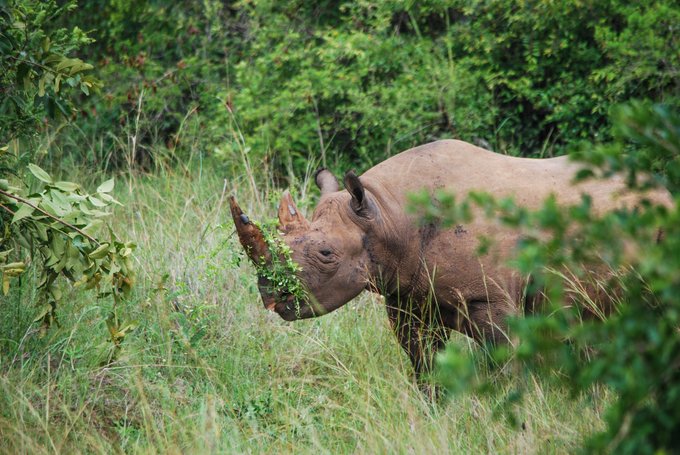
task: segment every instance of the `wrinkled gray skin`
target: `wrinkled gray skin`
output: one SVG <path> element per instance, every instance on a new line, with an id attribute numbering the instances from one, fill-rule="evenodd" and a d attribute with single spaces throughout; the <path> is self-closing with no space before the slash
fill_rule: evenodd
<path id="1" fill-rule="evenodd" d="M 534 297 L 525 295 L 526 281 L 506 266 L 521 234 L 479 215 L 470 223 L 445 230 L 434 224 L 424 225 L 407 212 L 407 195 L 423 190 L 447 189 L 461 201 L 469 191 L 484 191 L 498 198 L 513 196 L 518 204 L 535 210 L 550 193 L 562 204 L 577 204 L 584 192 L 592 197 L 594 210 L 600 212 L 636 203 L 640 197 L 627 192 L 622 177 L 571 184 L 578 166 L 564 157 L 545 159 L 515 158 L 494 153 L 460 141 L 446 140 L 420 146 L 401 153 L 372 168 L 360 177 L 348 172 L 344 180 L 346 190 L 340 190 L 336 179 L 327 171 L 320 171 L 315 178 L 323 194 L 309 222 L 301 215 L 288 194 L 284 195 L 279 212 L 280 227 L 285 242 L 292 248 L 294 261 L 301 266 L 300 278 L 310 292 L 310 301 L 296 309 L 288 296 L 273 296 L 261 278 L 260 289 L 265 305 L 287 320 L 320 316 L 341 307 L 366 289 L 385 295 L 388 316 L 398 340 L 409 356 L 418 375 L 430 367 L 433 352 L 443 344 L 451 330 L 459 331 L 478 341 L 502 342 L 507 340 L 506 318 L 527 310 Z M 494 239 L 490 253 L 480 257 L 476 255 L 480 235 Z M 670 195 L 661 191 L 645 195 L 657 203 L 670 204 Z"/>

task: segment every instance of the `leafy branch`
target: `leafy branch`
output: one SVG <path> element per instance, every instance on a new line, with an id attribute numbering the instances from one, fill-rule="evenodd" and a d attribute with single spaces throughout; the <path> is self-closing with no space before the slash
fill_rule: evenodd
<path id="1" fill-rule="evenodd" d="M 112 297 L 114 305 L 112 315 L 106 320 L 113 343 L 118 346 L 132 325 L 119 322 L 115 312 L 116 305 L 130 290 L 134 282 L 134 274 L 131 257 L 135 244 L 119 242 L 109 228 L 111 240 L 107 242 L 96 236 L 95 232 L 105 226 L 104 219 L 112 215 L 108 209 L 114 204 L 119 204 L 109 193 L 115 188 L 113 179 L 103 182 L 93 194 L 85 193 L 77 183 L 63 181 L 54 181 L 49 174 L 32 163 L 27 168 L 34 177 L 43 183 L 43 191 L 26 195 L 18 195 L 18 189 L 9 187 L 7 180 L 0 180 L 0 205 L 11 217 L 0 217 L 0 271 L 2 275 L 2 291 L 6 296 L 10 291 L 12 280 L 24 273 L 30 261 L 39 272 L 38 297 L 39 308 L 34 321 L 41 321 L 45 330 L 56 320 L 56 310 L 62 295 L 57 278 L 63 276 L 75 286 L 87 289 L 96 289 L 99 298 Z"/>
<path id="2" fill-rule="evenodd" d="M 48 217 L 72 229 L 85 237 L 94 243 L 99 246 L 100 244 L 95 238 L 89 235 L 75 226 L 59 218 L 48 213 L 48 212 L 33 204 L 29 201 L 23 198 L 11 193 L 5 191 L 0 188 L 0 194 L 23 203 L 42 213 Z M 0 207 L 6 210 L 13 215 L 16 215 L 13 211 L 1 204 L 0 203 Z"/>

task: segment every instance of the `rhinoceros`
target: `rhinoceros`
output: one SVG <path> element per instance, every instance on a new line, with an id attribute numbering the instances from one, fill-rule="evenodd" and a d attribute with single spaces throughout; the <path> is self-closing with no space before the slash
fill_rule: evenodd
<path id="1" fill-rule="evenodd" d="M 530 297 L 526 295 L 527 279 L 506 265 L 522 233 L 483 217 L 477 217 L 467 224 L 446 228 L 433 224 L 424 224 L 407 209 L 409 193 L 442 189 L 462 198 L 472 191 L 484 191 L 498 198 L 513 197 L 518 205 L 537 210 L 551 193 L 560 204 L 578 204 L 583 193 L 591 196 L 593 209 L 598 212 L 638 203 L 639 196 L 628 191 L 622 176 L 576 183 L 573 178 L 580 167 L 565 157 L 538 159 L 512 157 L 495 153 L 461 141 L 443 140 L 409 149 L 388 159 L 358 176 L 349 171 L 344 177 L 344 191 L 330 171 L 322 170 L 314 177 L 322 195 L 310 221 L 297 208 L 288 192 L 284 193 L 279 209 L 279 231 L 292 252 L 292 259 L 299 265 L 298 276 L 308 292 L 306 301 L 300 302 L 285 292 L 275 293 L 266 276 L 260 276 L 258 284 L 265 307 L 276 312 L 287 321 L 320 316 L 336 310 L 365 290 L 381 293 L 385 298 L 387 313 L 397 339 L 408 355 L 418 376 L 431 367 L 433 352 L 443 345 L 452 329 L 467 335 L 479 342 L 502 342 L 508 339 L 506 318 L 525 312 Z M 241 210 L 232 196 L 231 211 L 241 241 L 252 260 L 265 264 L 273 258 L 261 231 Z M 670 195 L 662 189 L 645 194 L 656 203 L 670 204 Z M 492 239 L 493 250 L 482 256 L 477 255 L 480 235 Z"/>

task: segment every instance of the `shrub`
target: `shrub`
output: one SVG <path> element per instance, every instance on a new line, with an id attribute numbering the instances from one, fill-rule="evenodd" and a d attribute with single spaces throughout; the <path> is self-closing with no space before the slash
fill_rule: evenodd
<path id="1" fill-rule="evenodd" d="M 87 157 L 94 162 L 118 165 L 135 161 L 148 166 L 157 159 L 183 161 L 194 154 L 215 155 L 227 162 L 240 162 L 244 141 L 253 159 L 264 163 L 265 172 L 274 171 L 277 180 L 291 171 L 302 174 L 308 166 L 355 167 L 365 169 L 399 151 L 430 140 L 455 137 L 500 151 L 520 155 L 561 154 L 574 141 L 608 136 L 608 111 L 612 105 L 633 98 L 647 98 L 678 107 L 678 38 L 673 28 L 680 10 L 669 0 L 648 1 L 631 6 L 626 2 L 544 2 L 432 0 L 422 2 L 392 1 L 375 4 L 359 1 L 313 3 L 263 0 L 226 5 L 219 1 L 162 3 L 152 0 L 130 3 L 109 0 L 87 3 L 67 20 L 91 26 L 98 43 L 88 49 L 89 57 L 99 59 L 99 75 L 107 84 L 106 94 L 82 110 L 81 128 L 98 150 Z M 65 140 L 64 151 L 82 155 L 82 149 Z M 110 133 L 102 134 L 101 126 L 117 125 Z"/>
<path id="2" fill-rule="evenodd" d="M 73 108 L 73 94 L 77 90 L 87 94 L 101 86 L 100 82 L 88 73 L 93 66 L 71 55 L 74 51 L 91 41 L 79 27 L 51 29 L 50 22 L 54 17 L 73 11 L 76 2 L 70 1 L 59 7 L 55 1 L 11 0 L 0 7 L 0 85 L 2 92 L 0 103 L 0 145 L 4 146 L 12 139 L 29 137 L 36 134 L 44 118 L 55 120 L 71 116 Z"/>
<path id="3" fill-rule="evenodd" d="M 0 270 L 3 297 L 15 290 L 11 283 L 18 277 L 25 277 L 27 270 L 35 270 L 37 275 L 36 322 L 41 321 L 44 330 L 56 319 L 56 309 L 63 293 L 57 279 L 62 276 L 79 286 L 98 289 L 98 297 L 112 296 L 114 304 L 108 323 L 112 341 L 117 346 L 132 326 L 121 324 L 114 307 L 132 285 L 133 277 L 131 254 L 135 244 L 120 242 L 110 230 L 110 242 L 96 237 L 99 228 L 105 225 L 104 219 L 112 214 L 106 209 L 117 203 L 110 194 L 114 185 L 113 179 L 104 182 L 95 193 L 89 194 L 77 183 L 56 180 L 36 164 L 28 164 L 29 176 L 19 170 L 18 162 L 38 158 L 33 139 L 38 136 L 44 122 L 70 120 L 78 100 L 74 93 L 76 89 L 86 95 L 101 86 L 99 81 L 87 73 L 94 67 L 71 54 L 81 46 L 91 41 L 78 27 L 50 29 L 50 21 L 75 10 L 75 2 L 67 2 L 60 7 L 54 1 L 14 0 L 0 6 L 0 86 L 4 92 L 0 106 L 0 167 L 14 174 L 7 179 L 4 171 L 0 180 Z"/>
<path id="4" fill-rule="evenodd" d="M 675 450 L 680 443 L 676 429 L 680 423 L 680 302 L 680 284 L 677 273 L 680 268 L 680 211 L 677 200 L 671 209 L 648 204 L 636 209 L 621 210 L 598 217 L 591 213 L 587 200 L 577 207 L 559 208 L 548 200 L 542 209 L 534 213 L 528 212 L 509 202 L 497 202 L 488 197 L 478 195 L 449 212 L 465 213 L 465 205 L 475 203 L 498 213 L 502 222 L 515 226 L 540 228 L 551 233 L 549 240 L 528 236 L 521 244 L 514 264 L 523 274 L 530 274 L 539 289 L 547 289 L 551 307 L 545 312 L 512 321 L 511 327 L 520 340 L 514 354 L 526 372 L 537 369 L 553 369 L 576 394 L 587 392 L 595 385 L 604 385 L 616 392 L 617 398 L 605 414 L 607 429 L 588 438 L 585 446 L 589 451 L 624 453 L 656 453 Z M 577 157 L 592 166 L 593 173 L 606 176 L 615 170 L 627 174 L 630 188 L 641 189 L 664 182 L 677 194 L 680 150 L 680 116 L 666 107 L 635 103 L 616 109 L 613 142 L 581 150 Z M 565 282 L 553 272 L 567 268 L 577 275 L 583 271 L 581 264 L 590 263 L 596 258 L 607 258 L 608 265 L 620 272 L 620 303 L 616 312 L 604 321 L 581 321 L 578 307 L 569 308 L 561 303 L 565 293 Z M 471 364 L 460 351 L 450 348 L 439 360 L 446 375 L 456 377 L 459 370 L 469 378 Z M 624 241 L 635 242 L 640 253 L 630 268 L 622 269 L 621 249 Z M 659 228 L 665 233 L 662 242 L 641 233 Z M 508 350 L 498 349 L 495 353 L 496 359 L 508 360 Z M 455 389 L 466 389 L 457 381 L 449 381 Z M 516 395 L 507 396 L 508 404 L 516 400 Z"/>

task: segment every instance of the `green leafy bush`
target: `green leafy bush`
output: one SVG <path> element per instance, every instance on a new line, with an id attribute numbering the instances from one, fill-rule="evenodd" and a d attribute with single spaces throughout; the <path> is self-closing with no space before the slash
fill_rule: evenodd
<path id="1" fill-rule="evenodd" d="M 79 28 L 55 28 L 52 22 L 74 11 L 77 5 L 72 1 L 59 5 L 54 1 L 13 0 L 0 5 L 0 89 L 3 93 L 0 103 L 0 236 L 0 270 L 3 298 L 15 290 L 12 283 L 36 272 L 37 308 L 34 322 L 41 321 L 44 330 L 56 320 L 56 308 L 62 297 L 62 289 L 57 278 L 64 276 L 77 287 L 97 288 L 99 298 L 111 296 L 114 303 L 108 325 L 112 340 L 117 347 L 132 325 L 121 323 L 116 313 L 116 305 L 124 294 L 128 293 L 133 283 L 131 255 L 135 244 L 120 242 L 109 228 L 110 241 L 104 241 L 98 236 L 112 205 L 118 202 L 109 194 L 113 189 L 113 179 L 104 182 L 95 193 L 89 194 L 77 183 L 56 180 L 36 164 L 28 164 L 29 175 L 20 171 L 19 163 L 39 158 L 37 141 L 44 124 L 52 120 L 69 123 L 79 101 L 76 90 L 87 96 L 102 84 L 88 73 L 94 67 L 71 54 L 92 40 Z"/>
<path id="2" fill-rule="evenodd" d="M 39 270 L 36 321 L 42 321 L 45 329 L 56 319 L 56 309 L 63 293 L 57 279 L 61 276 L 86 289 L 97 289 L 99 298 L 111 296 L 116 304 L 124 294 L 128 293 L 133 283 L 133 270 L 131 256 L 135 244 L 119 242 L 112 232 L 110 242 L 93 237 L 104 224 L 104 219 L 111 215 L 110 206 L 117 203 L 109 194 L 113 189 L 114 183 L 112 179 L 102 183 L 94 194 L 85 193 L 79 184 L 66 181 L 54 181 L 50 175 L 36 165 L 30 164 L 29 172 L 42 183 L 43 189 L 23 196 L 18 188 L 10 187 L 7 180 L 0 180 L 0 208 L 3 212 L 0 218 L 0 269 L 2 273 L 2 294 L 7 295 L 10 291 L 11 280 L 23 274 L 30 262 Z M 124 336 L 115 317 L 115 323 L 109 325 L 113 341 L 117 343 Z"/>
<path id="3" fill-rule="evenodd" d="M 98 75 L 106 85 L 102 96 L 90 99 L 79 112 L 79 127 L 89 146 L 83 150 L 81 137 L 76 141 L 67 136 L 59 138 L 59 149 L 65 157 L 72 155 L 83 158 L 92 165 L 117 167 L 137 164 L 149 169 L 156 164 L 183 163 L 190 154 L 208 154 L 225 139 L 228 123 L 228 114 L 223 100 L 218 98 L 221 88 L 230 84 L 230 61 L 234 43 L 229 37 L 235 25 L 231 8 L 216 0 L 197 2 L 188 1 L 164 2 L 145 0 L 134 2 L 108 0 L 96 2 L 83 2 L 71 16 L 59 19 L 64 24 L 86 24 L 96 42 L 84 49 L 85 55 L 97 62 Z"/>
<path id="4" fill-rule="evenodd" d="M 452 136 L 515 154 L 562 153 L 565 146 L 577 140 L 607 135 L 609 106 L 629 98 L 644 96 L 678 106 L 678 39 L 672 28 L 680 10 L 669 2 L 650 2 L 634 6 L 614 1 L 591 3 L 526 3 L 498 0 L 488 2 L 437 1 L 368 3 L 357 1 L 317 8 L 298 2 L 251 2 L 245 9 L 249 33 L 244 52 L 236 64 L 233 103 L 248 143 L 261 154 L 291 156 L 299 170 L 310 156 L 327 166 L 328 156 L 341 157 L 365 169 L 396 152 L 433 139 Z"/>
<path id="5" fill-rule="evenodd" d="M 0 85 L 2 92 L 0 103 L 0 145 L 6 145 L 10 139 L 35 134 L 43 118 L 56 119 L 61 116 L 70 117 L 73 109 L 70 97 L 76 89 L 87 95 L 92 90 L 100 88 L 101 83 L 87 72 L 93 69 L 92 65 L 72 56 L 73 51 L 92 41 L 79 27 L 51 29 L 51 21 L 56 17 L 74 11 L 75 1 L 70 1 L 59 7 L 55 1 L 11 0 L 0 6 Z"/>
<path id="6" fill-rule="evenodd" d="M 519 3 L 514 1 L 464 2 L 453 0 L 417 2 L 393 1 L 374 4 L 361 1 L 314 3 L 262 0 L 227 5 L 213 1 L 203 3 L 142 1 L 132 4 L 110 0 L 85 5 L 71 20 L 90 24 L 98 41 L 88 52 L 100 59 L 100 77 L 107 82 L 107 94 L 83 111 L 82 129 L 98 150 L 90 159 L 107 163 L 154 162 L 154 157 L 175 159 L 199 153 L 238 163 L 244 141 L 254 159 L 264 163 L 263 172 L 274 171 L 276 180 L 289 172 L 302 173 L 311 165 L 366 168 L 399 151 L 438 138 L 455 137 L 500 151 L 521 155 L 560 154 L 574 141 L 608 136 L 608 110 L 614 103 L 644 97 L 678 107 L 678 36 L 672 32 L 680 11 L 673 2 L 662 0 L 631 4 L 614 0 L 591 3 Z M 118 125 L 112 134 L 101 135 L 101 125 Z M 120 140 L 120 136 L 135 137 L 134 145 Z M 67 142 L 63 149 L 84 153 Z"/>
<path id="7" fill-rule="evenodd" d="M 592 213 L 587 198 L 579 206 L 561 208 L 549 199 L 538 212 L 529 212 L 508 201 L 495 201 L 488 196 L 476 195 L 448 210 L 449 215 L 464 216 L 472 204 L 481 206 L 508 225 L 551 233 L 547 239 L 529 234 L 523 241 L 513 262 L 520 272 L 531 275 L 537 289 L 545 289 L 550 304 L 546 311 L 512 321 L 511 327 L 520 341 L 513 354 L 525 371 L 552 369 L 576 394 L 587 392 L 594 386 L 603 385 L 616 392 L 617 398 L 605 414 L 607 428 L 587 439 L 586 448 L 594 452 L 645 453 L 673 452 L 680 444 L 677 428 L 680 423 L 680 286 L 677 272 L 680 268 L 680 208 L 676 200 L 672 208 L 648 204 L 635 209 L 619 210 L 599 217 Z M 630 188 L 643 189 L 664 181 L 677 195 L 680 149 L 680 115 L 665 106 L 636 103 L 617 109 L 612 143 L 584 149 L 577 157 L 590 165 L 595 173 L 607 175 L 613 171 L 628 173 Z M 605 320 L 582 320 L 579 306 L 564 305 L 568 286 L 559 270 L 566 270 L 578 277 L 584 273 L 584 264 L 592 264 L 594 260 L 606 260 L 609 267 L 617 272 L 616 284 L 608 290 L 618 289 L 618 304 L 615 312 Z M 471 365 L 465 354 L 450 347 L 440 361 L 447 376 L 456 376 L 459 370 L 469 378 Z M 623 267 L 622 251 L 625 242 L 635 243 L 639 253 L 631 267 Z M 507 361 L 510 351 L 502 347 L 494 353 L 498 360 Z M 644 235 L 657 229 L 662 229 L 664 239 L 658 243 L 656 235 Z M 456 390 L 467 389 L 456 381 L 449 381 Z M 517 395 L 507 396 L 509 404 L 517 399 Z M 590 304 L 584 295 L 582 304 Z"/>

